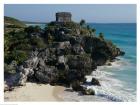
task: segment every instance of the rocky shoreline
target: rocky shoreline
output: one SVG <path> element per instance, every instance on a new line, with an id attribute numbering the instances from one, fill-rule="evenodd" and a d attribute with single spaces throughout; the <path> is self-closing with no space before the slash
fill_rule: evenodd
<path id="1" fill-rule="evenodd" d="M 72 86 L 73 90 L 78 91 L 82 91 L 84 95 L 85 94 L 93 94 L 94 96 L 94 92 L 90 90 L 86 91 L 87 90 L 80 86 L 82 83 L 86 82 L 85 77 L 85 75 L 89 75 L 92 71 L 96 70 L 97 66 L 100 66 L 105 64 L 110 61 L 111 61 L 116 58 L 115 57 L 125 54 L 118 48 L 112 49 L 112 46 L 107 46 L 109 45 L 105 41 L 95 37 L 86 37 L 80 38 L 82 37 L 77 37 L 69 36 L 72 41 L 70 39 L 70 41 L 63 39 L 63 36 L 67 36 L 63 35 L 59 38 L 64 40 L 62 42 L 58 42 L 52 43 L 52 46 L 44 49 L 35 49 L 32 53 L 30 58 L 23 63 L 23 65 L 18 66 L 17 70 L 18 70 L 16 75 L 13 81 L 12 80 L 13 84 L 20 85 L 25 85 L 25 84 L 27 80 L 32 81 L 36 81 L 42 83 L 48 83 L 52 85 L 55 85 L 60 84 L 66 86 Z M 99 81 L 97 79 L 93 78 L 91 82 L 94 85 L 100 85 Z M 92 46 L 92 50 L 88 52 L 88 51 Z"/>
<path id="2" fill-rule="evenodd" d="M 37 48 L 35 47 L 30 54 L 30 57 L 21 64 L 16 66 L 16 73 L 12 76 L 8 76 L 5 80 L 5 89 L 4 91 L 12 90 L 15 86 L 24 86 L 28 80 L 29 81 L 45 84 L 47 84 L 46 83 L 54 86 L 59 85 L 67 87 L 72 87 L 73 90 L 76 91 L 80 92 L 85 95 L 94 95 L 96 91 L 81 86 L 87 82 L 85 77 L 86 75 L 90 75 L 92 72 L 96 70 L 97 66 L 101 66 L 106 64 L 109 65 L 115 60 L 117 56 L 122 56 L 126 53 L 122 51 L 115 45 L 110 41 L 109 41 L 104 38 L 102 33 L 100 33 L 99 37 L 96 36 L 94 32 L 96 30 L 90 29 L 89 25 L 86 27 L 73 22 L 60 23 L 58 22 L 50 22 L 46 28 L 46 30 L 38 32 L 26 32 L 32 37 L 41 37 L 45 40 L 47 41 L 47 47 L 45 48 Z M 94 85 L 101 86 L 101 85 L 97 78 L 92 78 L 91 82 L 90 80 L 91 85 Z M 29 31 L 29 29 L 27 30 L 25 31 Z M 92 30 L 93 32 L 90 31 Z"/>

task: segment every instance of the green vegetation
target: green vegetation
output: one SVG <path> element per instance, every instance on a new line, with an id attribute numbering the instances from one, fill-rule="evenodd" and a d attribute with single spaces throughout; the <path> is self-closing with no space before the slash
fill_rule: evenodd
<path id="1" fill-rule="evenodd" d="M 11 61 L 16 60 L 18 64 L 25 60 L 27 58 L 28 52 L 30 52 L 34 47 L 39 48 L 45 48 L 46 46 L 45 42 L 44 42 L 43 38 L 35 36 L 29 36 L 26 32 L 22 31 L 18 32 L 13 31 L 7 34 L 5 34 L 4 47 L 5 57 L 5 61 L 6 63 L 10 63 Z"/>
<path id="2" fill-rule="evenodd" d="M 95 34 L 96 30 L 97 29 L 93 28 L 92 31 L 93 36 L 96 36 L 96 32 Z"/>
<path id="3" fill-rule="evenodd" d="M 84 19 L 83 18 L 80 22 L 80 26 L 82 26 L 82 27 L 86 25 L 86 23 Z"/>
<path id="4" fill-rule="evenodd" d="M 103 33 L 99 33 L 99 38 L 102 40 L 104 40 L 104 34 Z"/>
<path id="5" fill-rule="evenodd" d="M 38 26 L 30 26 L 24 29 L 26 30 L 23 31 L 27 32 L 28 36 L 29 35 L 32 33 L 40 33 L 41 32 L 41 28 Z"/>
<path id="6" fill-rule="evenodd" d="M 73 90 L 81 92 L 87 95 L 94 95 L 94 91 L 85 89 L 81 87 L 86 81 L 85 76 L 90 75 L 92 71 L 97 69 L 97 66 L 101 66 L 106 64 L 116 58 L 117 56 L 125 54 L 110 41 L 104 39 L 103 33 L 99 33 L 99 36 L 96 36 L 96 29 L 90 27 L 91 24 L 86 24 L 85 20 L 81 20 L 81 23 L 69 22 L 51 22 L 43 29 L 38 26 L 20 27 L 19 28 L 11 27 L 10 31 L 6 31 L 4 35 L 4 71 L 5 77 L 14 77 L 15 79 L 11 81 L 10 86 L 23 86 L 27 80 L 32 81 L 43 83 L 48 83 L 52 85 L 56 85 L 58 84 L 67 86 L 72 88 Z M 91 84 L 101 86 L 98 80 L 92 78 Z M 5 30 L 9 29 L 9 26 L 5 26 Z M 9 82 L 5 82 L 5 85 L 9 83 Z M 16 26 L 13 22 L 12 25 Z M 11 89 L 6 89 L 9 90 Z"/>
<path id="7" fill-rule="evenodd" d="M 39 33 L 42 31 L 40 27 L 38 26 L 34 26 L 25 27 L 24 23 L 23 23 L 16 19 L 8 17 L 5 17 L 5 24 L 10 24 L 10 28 L 9 28 L 9 25 L 5 25 L 4 43 L 4 58 L 5 68 L 5 72 L 12 73 L 10 72 L 14 73 L 16 69 L 13 65 L 12 61 L 13 62 L 14 62 L 18 65 L 19 65 L 28 58 L 31 52 L 34 48 L 44 48 L 46 47 L 46 43 L 45 43 L 43 38 L 40 36 L 38 36 L 38 32 Z M 11 27 L 11 23 L 12 25 L 17 27 Z M 10 31 L 8 30 L 10 29 Z"/>
<path id="8" fill-rule="evenodd" d="M 24 23 L 16 19 L 9 17 L 4 17 L 5 21 L 5 25 L 4 44 L 4 61 L 5 65 L 11 66 L 8 68 L 13 67 L 11 65 L 13 61 L 16 62 L 17 65 L 19 65 L 28 58 L 31 52 L 34 48 L 44 48 L 48 46 L 47 44 L 50 44 L 54 42 L 56 37 L 62 34 L 75 36 L 79 36 L 79 35 L 83 36 L 92 37 L 96 37 L 96 33 L 95 35 L 96 29 L 92 28 L 88 25 L 87 25 L 85 20 L 81 20 L 80 23 L 73 22 L 69 22 L 61 23 L 51 22 L 48 24 L 46 26 L 43 31 L 39 26 L 31 26 L 27 27 Z M 104 38 L 103 33 L 100 33 L 98 37 L 102 40 L 104 40 Z M 107 45 L 111 45 L 109 41 Z M 9 69 L 5 69 L 9 72 L 10 71 Z M 11 71 L 16 70 L 12 68 L 12 70 Z"/>
<path id="9" fill-rule="evenodd" d="M 74 35 L 75 37 L 75 35 L 90 36 L 95 36 L 95 34 L 96 30 L 91 28 L 89 25 L 87 25 L 85 20 L 81 20 L 80 23 L 72 22 L 74 21 L 70 22 L 62 23 L 51 22 L 47 25 L 46 26 L 45 30 L 48 35 L 49 32 L 49 37 L 51 34 L 52 38 L 56 29 L 61 29 L 66 33 L 64 34 Z M 52 39 L 54 39 L 53 37 Z"/>
<path id="10" fill-rule="evenodd" d="M 22 22 L 17 19 L 10 17 L 5 16 L 4 19 L 4 25 L 9 28 L 19 28 L 26 27 L 26 25 Z"/>
<path id="11" fill-rule="evenodd" d="M 11 32 L 12 31 L 16 31 L 16 32 L 24 30 L 24 28 L 27 26 L 25 24 L 17 19 L 10 17 L 4 16 L 4 30 L 5 34 Z"/>

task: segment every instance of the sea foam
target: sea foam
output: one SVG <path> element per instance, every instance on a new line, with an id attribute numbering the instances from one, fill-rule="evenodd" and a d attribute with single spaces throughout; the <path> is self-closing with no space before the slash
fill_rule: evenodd
<path id="1" fill-rule="evenodd" d="M 97 101 L 106 102 L 104 101 L 123 102 L 136 101 L 135 92 L 134 94 L 133 89 L 125 89 L 125 85 L 126 85 L 124 81 L 120 81 L 119 79 L 112 77 L 116 74 L 113 74 L 115 73 L 108 71 L 113 69 L 118 70 L 118 69 L 123 68 L 124 64 L 129 65 L 130 65 L 129 62 L 123 62 L 125 61 L 121 59 L 114 62 L 112 62 L 112 66 L 106 66 L 108 65 L 102 66 L 98 66 L 96 71 L 94 71 L 89 75 L 86 76 L 87 80 L 87 83 L 89 83 L 91 81 L 93 77 L 98 79 L 101 85 L 102 86 L 95 86 L 90 84 L 84 84 L 83 86 L 89 89 L 89 88 L 94 90 L 95 91 L 95 95 L 94 96 L 90 95 L 91 96 L 82 95 L 76 92 L 71 92 L 65 91 L 64 94 L 64 100 L 67 101 Z M 122 70 L 124 69 L 120 69 Z"/>

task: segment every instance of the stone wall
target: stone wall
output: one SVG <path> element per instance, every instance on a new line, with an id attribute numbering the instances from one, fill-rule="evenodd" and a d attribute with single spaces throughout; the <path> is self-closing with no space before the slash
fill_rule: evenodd
<path id="1" fill-rule="evenodd" d="M 59 22 L 71 22 L 71 15 L 72 17 L 71 13 L 67 12 L 59 12 L 57 13 L 56 14 L 56 21 Z"/>

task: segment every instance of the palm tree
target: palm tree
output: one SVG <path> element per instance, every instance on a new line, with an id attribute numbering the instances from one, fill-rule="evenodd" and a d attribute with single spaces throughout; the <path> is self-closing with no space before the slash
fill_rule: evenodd
<path id="1" fill-rule="evenodd" d="M 104 40 L 104 35 L 101 31 L 101 33 L 99 33 L 99 38 L 102 40 Z"/>
<path id="2" fill-rule="evenodd" d="M 95 31 L 96 33 L 96 29 L 94 27 L 92 30 L 93 36 L 96 36 Z"/>
<path id="3" fill-rule="evenodd" d="M 87 27 L 88 32 L 89 30 L 90 35 L 92 35 L 92 30 L 88 24 Z"/>
<path id="4" fill-rule="evenodd" d="M 87 24 L 87 29 L 90 30 L 90 26 L 88 25 Z"/>
<path id="5" fill-rule="evenodd" d="M 84 26 L 86 23 L 84 19 L 83 18 L 80 22 L 80 26 Z"/>

